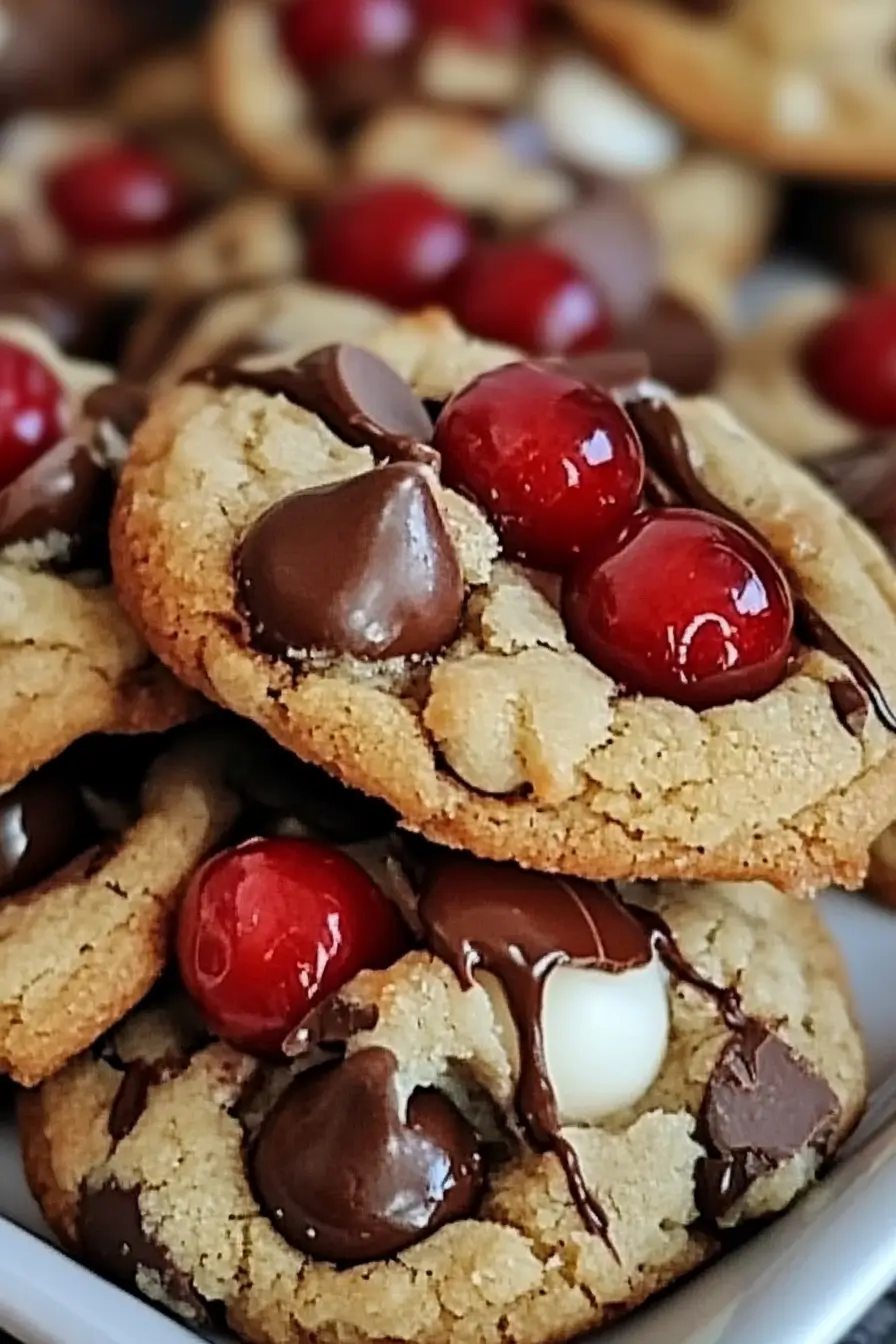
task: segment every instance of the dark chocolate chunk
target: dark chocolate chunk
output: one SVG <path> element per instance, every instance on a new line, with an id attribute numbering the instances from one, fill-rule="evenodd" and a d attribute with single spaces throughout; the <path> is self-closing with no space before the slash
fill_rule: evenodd
<path id="1" fill-rule="evenodd" d="M 726 504 L 705 485 L 693 467 L 684 430 L 671 406 L 661 401 L 640 398 L 626 402 L 626 409 L 635 426 L 645 451 L 649 479 L 673 494 L 678 501 L 725 519 L 744 530 L 765 549 L 771 551 L 767 541 L 748 520 Z M 896 734 L 896 715 L 876 677 L 859 656 L 837 633 L 809 600 L 795 571 L 778 556 L 778 561 L 789 583 L 793 597 L 796 636 L 805 647 L 817 649 L 845 665 L 853 681 L 865 692 L 882 727 Z"/>
<path id="2" fill-rule="evenodd" d="M 112 474 L 98 463 L 90 448 L 78 439 L 66 438 L 45 453 L 0 492 L 0 547 L 43 539 L 53 532 L 62 534 L 70 542 L 65 558 L 65 563 L 84 563 L 86 557 L 103 554 L 114 490 Z"/>
<path id="3" fill-rule="evenodd" d="M 86 804 L 77 775 L 62 761 L 51 763 L 35 771 L 0 797 L 0 896 L 6 896 L 38 884 L 92 846 L 99 837 L 97 824 Z"/>
<path id="4" fill-rule="evenodd" d="M 715 1066 L 706 1088 L 700 1119 L 700 1133 L 709 1155 L 699 1161 L 696 1175 L 698 1203 L 703 1215 L 718 1223 L 760 1174 L 770 1172 L 809 1146 L 826 1155 L 840 1116 L 839 1101 L 827 1082 L 817 1075 L 809 1064 L 758 1021 L 752 1020 L 728 1042 Z"/>
<path id="5" fill-rule="evenodd" d="M 140 1270 L 156 1278 L 166 1303 L 178 1315 L 198 1325 L 209 1324 L 209 1306 L 186 1275 L 175 1266 L 168 1251 L 148 1236 L 143 1227 L 139 1200 L 140 1188 L 123 1188 L 114 1182 L 95 1189 L 87 1189 L 82 1197 L 79 1219 L 80 1240 L 85 1261 L 105 1277 L 125 1288 L 137 1287 Z"/>
<path id="6" fill-rule="evenodd" d="M 143 383 L 120 379 L 95 388 L 85 399 L 83 409 L 87 416 L 96 421 L 105 421 L 111 424 L 124 440 L 129 441 L 146 415 L 149 401 L 148 390 Z"/>
<path id="7" fill-rule="evenodd" d="M 274 505 L 251 526 L 239 549 L 236 560 L 238 586 L 257 646 L 272 655 L 299 659 L 315 650 L 373 660 L 438 653 L 455 635 L 461 619 L 464 591 L 460 562 L 423 469 L 410 463 L 384 466 L 337 483 L 298 492 Z"/>
<path id="8" fill-rule="evenodd" d="M 562 1164 L 584 1225 L 608 1240 L 606 1216 L 597 1198 L 587 1187 L 575 1150 L 562 1135 L 556 1099 L 546 1071 L 542 1027 L 542 1008 L 545 980 L 558 965 L 571 964 L 617 973 L 648 964 L 653 956 L 653 931 L 634 909 L 627 908 L 608 887 L 571 878 L 540 875 L 509 864 L 493 864 L 466 858 L 446 858 L 435 862 L 418 909 L 427 946 L 452 968 L 463 986 L 471 986 L 476 969 L 490 971 L 500 982 L 520 1038 L 521 1067 L 515 1102 L 521 1124 L 536 1151 L 553 1151 Z"/>
<path id="9" fill-rule="evenodd" d="M 424 405 L 402 378 L 385 362 L 363 348 L 337 343 L 312 352 L 293 366 L 264 370 L 248 370 L 226 364 L 214 364 L 192 373 L 191 378 L 219 388 L 244 385 L 287 398 L 292 403 L 318 416 L 337 435 L 352 446 L 368 446 L 379 460 L 438 463 L 438 455 L 428 446 L 434 429 Z"/>
<path id="10" fill-rule="evenodd" d="M 723 347 L 718 334 L 703 315 L 692 305 L 670 293 L 658 293 L 637 319 L 622 329 L 619 339 L 624 346 L 643 350 L 648 359 L 652 376 L 682 395 L 693 396 L 706 392 L 714 386 L 720 374 L 723 360 Z"/>
<path id="11" fill-rule="evenodd" d="M 345 1060 L 307 1072 L 292 1082 L 263 1122 L 251 1158 L 252 1177 L 259 1202 L 276 1229 L 291 1245 L 316 1258 L 348 1264 L 384 1258 L 416 1243 L 446 1223 L 475 1213 L 484 1178 L 481 1150 L 474 1130 L 449 1099 L 434 1089 L 419 1089 L 412 1095 L 403 1117 L 397 1083 L 398 1064 L 392 1052 L 378 1047 L 360 1051 Z"/>
<path id="12" fill-rule="evenodd" d="M 543 240 L 564 254 L 584 271 L 607 300 L 614 323 L 621 328 L 636 320 L 647 307 L 658 283 L 660 272 L 660 247 L 654 227 L 647 213 L 630 188 L 621 183 L 607 182 L 600 184 L 592 198 L 553 219 L 542 231 Z"/>

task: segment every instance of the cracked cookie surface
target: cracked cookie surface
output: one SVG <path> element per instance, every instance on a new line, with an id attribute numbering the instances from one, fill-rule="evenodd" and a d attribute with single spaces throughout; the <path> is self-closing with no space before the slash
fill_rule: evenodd
<path id="1" fill-rule="evenodd" d="M 313 660 L 300 667 L 254 648 L 234 590 L 233 552 L 248 528 L 268 507 L 296 490 L 357 477 L 373 468 L 369 449 L 349 447 L 312 414 L 256 390 L 183 386 L 161 397 L 139 432 L 118 499 L 113 528 L 113 558 L 123 601 L 159 656 L 188 683 L 260 724 L 284 745 L 394 805 L 406 824 L 435 840 L 491 857 L 596 877 L 667 876 L 738 878 L 749 873 L 795 889 L 860 879 L 871 838 L 892 815 L 895 770 L 892 739 L 870 714 L 859 738 L 844 729 L 832 705 L 828 684 L 839 666 L 816 652 L 762 698 L 697 712 L 664 700 L 620 695 L 612 680 L 571 648 L 559 615 L 522 569 L 503 562 L 497 537 L 483 514 L 467 499 L 441 488 L 437 496 L 465 576 L 466 596 L 461 633 L 434 663 Z M 818 485 L 749 436 L 719 404 L 699 400 L 675 402 L 698 475 L 767 538 L 797 574 L 815 605 L 893 692 L 896 584 L 879 548 Z M 469 341 L 439 312 L 398 320 L 359 341 L 398 370 L 422 397 L 440 402 L 475 375 L 515 358 L 511 350 Z"/>
<path id="2" fill-rule="evenodd" d="M 446 1338 L 545 1344 L 611 1320 L 717 1252 L 720 1238 L 698 1220 L 695 1170 L 705 1151 L 697 1118 L 707 1083 L 730 1039 L 712 1004 L 690 987 L 670 987 L 672 1026 L 666 1060 L 655 1083 L 637 1105 L 598 1124 L 566 1129 L 588 1180 L 603 1194 L 614 1250 L 583 1229 L 558 1162 L 509 1136 L 492 1164 L 479 1214 L 454 1222 L 390 1259 L 343 1269 L 308 1257 L 287 1244 L 261 1209 L 247 1176 L 246 1153 L 290 1076 L 217 1043 L 206 1045 L 176 1003 L 142 1010 L 109 1039 L 100 1058 L 84 1057 L 21 1102 L 20 1123 L 28 1179 L 52 1227 L 75 1253 L 194 1323 L 225 1314 L 231 1328 L 253 1341 L 398 1339 L 424 1344 Z M 857 1120 L 865 1095 L 864 1060 L 837 953 L 812 905 L 783 901 L 778 893 L 760 884 L 692 889 L 670 886 L 636 895 L 668 921 L 686 958 L 717 984 L 738 985 L 747 1011 L 768 1022 L 837 1097 L 835 1148 Z M 498 1114 L 509 1106 L 510 1063 L 489 997 L 480 987 L 465 992 L 443 963 L 416 951 L 387 971 L 362 973 L 339 994 L 341 1001 L 376 1008 L 378 1022 L 348 1035 L 348 1059 L 377 1045 L 394 1053 L 405 1096 L 417 1086 L 446 1086 L 462 1108 L 464 1092 L 490 1096 Z M 813 1179 L 819 1158 L 805 1148 L 754 1181 L 726 1220 L 732 1223 L 781 1211 Z"/>
<path id="3" fill-rule="evenodd" d="M 890 57 L 896 30 L 896 14 L 888 0 L 874 0 L 858 8 L 848 0 L 809 0 L 798 7 L 780 5 L 771 0 L 741 0 L 710 15 L 697 15 L 695 7 L 672 0 L 566 0 L 565 6 L 595 48 L 661 106 L 708 139 L 781 171 L 865 180 L 891 181 L 896 163 L 891 128 L 896 117 L 896 79 Z"/>

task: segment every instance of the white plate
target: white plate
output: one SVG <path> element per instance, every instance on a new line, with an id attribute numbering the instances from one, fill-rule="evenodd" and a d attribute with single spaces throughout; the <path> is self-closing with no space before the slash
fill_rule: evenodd
<path id="1" fill-rule="evenodd" d="M 602 1344 L 835 1344 L 896 1277 L 896 996 L 896 919 L 854 897 L 828 896 L 822 905 L 848 958 L 868 1044 L 874 1090 L 868 1116 L 836 1166 L 823 1183 L 785 1217 L 674 1292 L 599 1337 Z M 108 1285 L 45 1243 L 51 1240 L 24 1186 L 12 1124 L 0 1117 L 0 1297 L 0 1323 L 28 1344 L 187 1344 L 192 1334 L 154 1310 Z"/>

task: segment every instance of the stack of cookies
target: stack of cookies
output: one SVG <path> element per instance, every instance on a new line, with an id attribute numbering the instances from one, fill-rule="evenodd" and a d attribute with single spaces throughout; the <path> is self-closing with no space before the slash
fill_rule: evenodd
<path id="1" fill-rule="evenodd" d="M 896 418 L 894 295 L 813 283 L 743 332 L 735 323 L 738 286 L 765 253 L 786 170 L 894 179 L 889 113 L 892 0 L 871 3 L 854 31 L 839 0 L 811 0 L 818 24 L 791 23 L 780 1 L 272 0 L 88 0 L 4 0 L 0 72 L 0 947 L 0 1072 L 15 1088 L 26 1176 L 53 1232 L 86 1265 L 202 1330 L 229 1329 L 254 1344 L 546 1344 L 613 1321 L 787 1207 L 825 1171 L 860 1118 L 868 1095 L 864 1052 L 841 959 L 811 898 L 825 886 L 862 886 L 896 897 L 896 589 L 889 455 Z M 863 194 L 845 205 L 838 249 L 887 236 L 887 202 Z"/>
<path id="2" fill-rule="evenodd" d="M 842 963 L 810 898 L 820 885 L 861 882 L 870 843 L 896 811 L 896 620 L 893 573 L 878 546 L 818 483 L 746 432 L 717 401 L 680 399 L 646 376 L 642 356 L 612 353 L 536 359 L 466 336 L 447 314 L 433 310 L 353 324 L 352 340 L 203 363 L 148 397 L 119 475 L 109 534 L 117 597 L 141 638 L 181 685 L 198 722 L 129 743 L 92 737 L 8 793 L 5 918 L 16 984 L 3 990 L 4 1066 L 20 1083 L 20 1131 L 28 1179 L 54 1232 L 86 1264 L 199 1327 L 226 1325 L 247 1339 L 561 1340 L 613 1319 L 719 1252 L 745 1224 L 782 1211 L 823 1172 L 863 1112 L 865 1063 Z M 104 420 L 84 419 L 75 436 L 98 460 Z M 65 820 L 65 851 L 42 848 L 49 811 Z M 35 526 L 30 545 L 59 549 L 71 530 Z M 29 387 L 52 372 L 47 349 L 32 343 Z M 121 383 L 87 399 L 94 416 L 127 392 Z M 29 470 L 46 481 L 54 445 Z"/>

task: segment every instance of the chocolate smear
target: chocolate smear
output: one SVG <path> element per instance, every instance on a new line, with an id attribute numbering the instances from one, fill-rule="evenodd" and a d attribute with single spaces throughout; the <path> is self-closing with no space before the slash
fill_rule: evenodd
<path id="1" fill-rule="evenodd" d="M 424 468 L 409 463 L 388 465 L 332 484 L 298 492 L 275 504 L 250 527 L 236 556 L 237 583 L 257 647 L 276 656 L 299 660 L 316 651 L 374 660 L 435 654 L 450 642 L 458 630 L 463 608 L 464 584 L 458 555 L 444 523 Z"/>
<path id="2" fill-rule="evenodd" d="M 745 531 L 767 550 L 771 549 L 768 542 L 752 524 L 716 496 L 700 479 L 693 467 L 684 430 L 670 405 L 663 402 L 644 399 L 626 401 L 626 409 L 635 426 L 644 448 L 649 472 L 664 483 L 664 487 L 672 491 L 679 501 L 725 519 Z M 809 600 L 798 577 L 789 565 L 777 557 L 791 588 L 794 606 L 796 636 L 805 647 L 814 648 L 844 665 L 855 683 L 864 691 L 884 728 L 896 734 L 896 716 L 875 676 L 856 652 L 839 636 Z"/>
<path id="3" fill-rule="evenodd" d="M 55 761 L 33 772 L 11 789 L 0 795 L 0 896 L 6 896 L 36 885 L 50 876 L 93 845 L 100 835 L 97 824 L 86 804 L 80 782 L 75 774 L 64 761 Z"/>
<path id="4" fill-rule="evenodd" d="M 282 395 L 293 404 L 318 416 L 334 434 L 353 447 L 369 446 L 377 460 L 438 464 L 439 456 L 429 445 L 434 428 L 424 405 L 407 384 L 384 360 L 361 348 L 345 343 L 326 346 L 305 356 L 293 366 L 251 371 L 231 364 L 214 363 L 189 374 L 189 378 L 220 389 L 236 386 L 252 388 L 274 395 Z"/>
<path id="5" fill-rule="evenodd" d="M 510 864 L 495 864 L 464 858 L 449 858 L 436 864 L 418 908 L 427 946 L 451 967 L 463 987 L 472 987 L 476 970 L 491 972 L 500 983 L 520 1039 L 520 1074 L 514 1102 L 521 1125 L 536 1152 L 554 1152 L 563 1167 L 573 1199 L 587 1229 L 600 1235 L 611 1250 L 607 1217 L 600 1203 L 587 1186 L 575 1149 L 563 1135 L 556 1097 L 547 1074 L 542 1028 L 542 1008 L 546 978 L 557 966 L 570 965 L 620 973 L 649 963 L 653 955 L 652 930 L 606 886 L 530 872 Z"/>
<path id="6" fill-rule="evenodd" d="M 844 676 L 829 683 L 829 690 L 834 710 L 843 727 L 854 737 L 861 738 L 866 725 L 869 709 L 868 698 L 858 685 Z"/>
<path id="7" fill-rule="evenodd" d="M 108 422 L 127 443 L 147 413 L 150 396 L 144 383 L 119 379 L 95 388 L 86 398 L 83 407 L 85 414 L 93 420 Z"/>
<path id="8" fill-rule="evenodd" d="M 53 559 L 59 566 L 86 563 L 105 555 L 105 540 L 114 492 L 114 483 L 110 472 L 99 463 L 88 445 L 76 438 L 66 438 L 41 456 L 0 492 L 0 547 L 39 541 L 58 533 L 68 541 L 65 551 Z"/>
<path id="9" fill-rule="evenodd" d="M 659 292 L 638 318 L 621 330 L 619 338 L 625 345 L 645 351 L 653 377 L 683 395 L 695 396 L 710 390 L 715 384 L 720 374 L 723 360 L 723 346 L 718 334 L 696 307 L 671 293 Z"/>
<path id="10" fill-rule="evenodd" d="M 263 1122 L 251 1155 L 251 1174 L 258 1200 L 274 1226 L 291 1245 L 313 1257 L 347 1265 L 382 1258 L 411 1246 L 449 1222 L 472 1215 L 478 1206 L 484 1179 L 482 1155 L 476 1133 L 449 1099 L 434 1089 L 419 1089 L 412 1094 L 403 1116 L 398 1084 L 398 1061 L 390 1051 L 376 1046 L 300 1075 L 290 1085 Z"/>
<path id="11" fill-rule="evenodd" d="M 838 1099 L 828 1084 L 782 1040 L 754 1019 L 725 1046 L 708 1082 L 700 1118 L 701 1137 L 710 1155 L 699 1160 L 696 1173 L 697 1201 L 701 1212 L 718 1224 L 757 1177 L 771 1171 L 810 1146 L 825 1155 L 841 1115 Z"/>
<path id="12" fill-rule="evenodd" d="M 83 1193 L 79 1217 L 79 1237 L 85 1261 L 105 1277 L 125 1288 L 136 1288 L 141 1274 L 153 1276 L 162 1290 L 166 1305 L 179 1316 L 197 1325 L 210 1323 L 209 1306 L 186 1275 L 174 1265 L 167 1250 L 151 1239 L 144 1230 L 140 1207 L 140 1188 L 126 1188 L 111 1182 L 96 1189 L 88 1189 Z"/>

